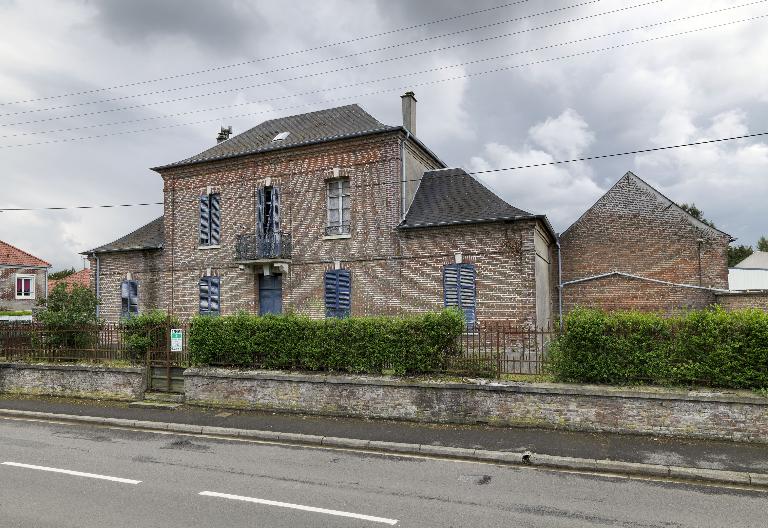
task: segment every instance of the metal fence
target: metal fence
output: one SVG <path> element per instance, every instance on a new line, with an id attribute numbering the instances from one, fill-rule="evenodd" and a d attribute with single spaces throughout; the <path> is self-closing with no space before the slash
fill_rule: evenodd
<path id="1" fill-rule="evenodd" d="M 81 362 L 123 362 L 133 364 L 189 366 L 188 340 L 190 332 L 190 324 L 173 325 L 183 331 L 182 352 L 170 352 L 170 326 L 162 325 L 139 329 L 116 323 L 67 327 L 52 327 L 35 323 L 15 323 L 0 323 L 0 361 L 15 361 L 64 363 Z M 544 373 L 550 344 L 556 332 L 524 329 L 508 321 L 480 321 L 458 338 L 457 354 L 447 358 L 443 371 L 450 374 L 500 377 L 511 374 L 534 375 Z M 254 357 L 253 367 L 264 366 Z"/>
<path id="2" fill-rule="evenodd" d="M 495 320 L 478 322 L 460 337 L 460 355 L 449 359 L 447 369 L 450 373 L 477 372 L 496 377 L 518 374 L 523 375 L 535 375 L 544 373 L 549 354 L 549 348 L 552 341 L 556 336 L 556 331 L 525 329 L 510 321 Z"/>

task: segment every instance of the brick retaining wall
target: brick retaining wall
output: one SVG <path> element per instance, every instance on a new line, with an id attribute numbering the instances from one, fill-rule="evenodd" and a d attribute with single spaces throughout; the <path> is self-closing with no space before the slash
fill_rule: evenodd
<path id="1" fill-rule="evenodd" d="M 614 388 L 545 384 L 496 383 L 480 384 L 406 382 L 390 378 L 374 378 L 287 374 L 259 371 L 229 371 L 221 369 L 187 369 L 185 373 L 186 399 L 191 403 L 277 411 L 450 423 L 484 423 L 502 426 L 525 426 L 577 430 L 725 439 L 768 443 L 768 399 L 745 393 L 619 390 Z"/>
<path id="2" fill-rule="evenodd" d="M 143 368 L 112 368 L 96 366 L 66 365 L 42 365 L 11 363 L 0 364 L 0 393 L 10 393 L 121 400 L 133 400 L 142 399 L 145 389 L 145 372 Z"/>

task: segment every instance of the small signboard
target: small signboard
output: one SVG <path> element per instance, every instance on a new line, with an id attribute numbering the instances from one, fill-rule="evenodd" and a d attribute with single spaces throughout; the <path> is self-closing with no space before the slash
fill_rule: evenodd
<path id="1" fill-rule="evenodd" d="M 182 329 L 171 329 L 171 352 L 181 352 L 183 348 L 183 344 Z"/>

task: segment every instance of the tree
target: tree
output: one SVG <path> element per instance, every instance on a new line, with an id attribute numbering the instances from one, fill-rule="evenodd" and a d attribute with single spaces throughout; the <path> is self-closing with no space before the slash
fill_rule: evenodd
<path id="1" fill-rule="evenodd" d="M 62 283 L 55 286 L 49 295 L 47 300 L 41 300 L 39 304 L 42 308 L 36 315 L 37 321 L 45 325 L 46 331 L 41 337 L 45 340 L 39 344 L 47 348 L 85 349 L 93 345 L 98 336 L 99 322 L 96 313 L 98 301 L 95 295 L 90 289 L 78 284 L 69 289 Z"/>
<path id="2" fill-rule="evenodd" d="M 768 252 L 768 238 L 765 237 L 767 236 L 761 236 L 757 243 L 757 250 L 760 251 L 764 252 Z"/>
<path id="3" fill-rule="evenodd" d="M 728 246 L 728 267 L 733 267 L 740 262 L 749 256 L 753 253 L 753 249 L 751 246 L 743 245 L 737 246 Z"/>
<path id="4" fill-rule="evenodd" d="M 679 205 L 681 209 L 682 209 L 695 218 L 709 226 L 714 228 L 715 224 L 711 221 L 705 218 L 702 211 L 692 202 L 690 205 L 685 203 Z"/>
<path id="5" fill-rule="evenodd" d="M 72 268 L 60 270 L 55 272 L 49 273 L 48 278 L 51 279 L 57 280 L 65 278 L 77 272 L 73 266 Z"/>

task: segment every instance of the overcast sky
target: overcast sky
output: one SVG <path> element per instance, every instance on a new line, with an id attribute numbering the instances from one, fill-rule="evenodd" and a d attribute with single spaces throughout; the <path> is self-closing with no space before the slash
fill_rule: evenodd
<path id="1" fill-rule="evenodd" d="M 240 133 L 264 120 L 356 102 L 385 124 L 400 124 L 400 94 L 410 88 L 418 97 L 418 136 L 448 164 L 474 170 L 524 165 L 768 131 L 768 2 L 703 0 L 529 0 L 498 8 L 504 1 L 333 0 L 313 1 L 180 0 L 42 1 L 0 0 L 0 179 L 0 207 L 47 207 L 162 201 L 162 179 L 148 168 L 175 161 L 211 147 L 222 123 Z M 548 215 L 557 231 L 563 230 L 630 169 L 677 202 L 694 202 L 716 225 L 748 245 L 768 231 L 768 140 L 768 136 L 640 155 L 496 173 L 481 178 L 507 201 L 530 212 Z M 161 205 L 120 209 L 0 213 L 0 238 L 51 262 L 55 269 L 82 265 L 78 252 L 110 241 L 161 215 Z M 735 6 L 740 7 L 702 16 L 696 15 Z"/>

